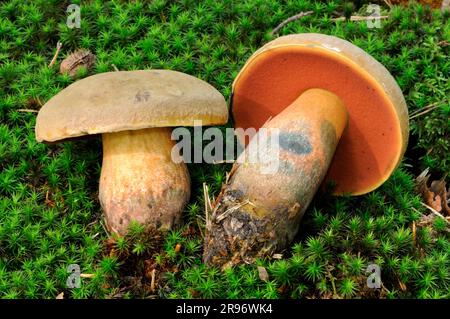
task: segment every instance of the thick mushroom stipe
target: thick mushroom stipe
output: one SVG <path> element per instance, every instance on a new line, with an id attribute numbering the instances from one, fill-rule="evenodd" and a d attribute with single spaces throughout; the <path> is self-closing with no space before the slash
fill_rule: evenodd
<path id="1" fill-rule="evenodd" d="M 344 103 L 335 95 L 322 89 L 311 89 L 305 92 L 283 111 L 261 127 L 268 129 L 268 138 L 260 141 L 257 133 L 241 156 L 250 158 L 249 151 L 254 146 L 258 153 L 263 156 L 260 161 L 252 162 L 251 161 L 235 164 L 231 178 L 217 202 L 211 220 L 207 222 L 207 236 L 205 242 L 204 262 L 225 267 L 242 262 L 253 262 L 255 258 L 266 256 L 284 247 L 293 239 L 298 230 L 300 220 L 326 174 L 341 136 L 347 124 L 348 116 Z M 272 172 L 267 172 L 264 166 L 276 163 L 278 168 Z M 273 144 L 269 139 L 278 133 L 278 143 Z M 279 151 L 267 149 L 275 146 Z M 259 141 L 260 145 L 251 145 Z M 269 160 L 267 156 L 274 157 Z"/>
<path id="2" fill-rule="evenodd" d="M 106 133 L 102 135 L 103 147 L 103 161 L 99 186 L 99 199 L 105 214 L 106 224 L 109 230 L 120 235 L 126 234 L 127 228 L 131 221 L 136 221 L 145 225 L 151 225 L 160 229 L 169 229 L 180 220 L 182 211 L 189 198 L 190 190 L 189 174 L 185 163 L 171 160 L 171 152 L 175 142 L 171 140 L 171 128 L 150 128 L 136 131 L 124 131 L 113 133 Z"/>

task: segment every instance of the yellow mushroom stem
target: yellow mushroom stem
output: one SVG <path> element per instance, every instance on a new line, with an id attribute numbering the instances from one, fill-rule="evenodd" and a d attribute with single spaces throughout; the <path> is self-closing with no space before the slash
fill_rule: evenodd
<path id="1" fill-rule="evenodd" d="M 293 103 L 262 127 L 268 129 L 278 129 L 278 143 L 261 143 L 256 146 L 259 153 L 263 153 L 264 161 L 238 163 L 233 167 L 230 179 L 216 201 L 211 218 L 207 222 L 205 242 L 204 262 L 224 267 L 243 262 L 252 263 L 256 258 L 268 256 L 285 248 L 293 239 L 296 234 L 303 215 L 326 175 L 339 140 L 348 122 L 347 110 L 340 98 L 331 92 L 320 89 L 310 89 L 301 94 Z M 258 139 L 259 131 L 241 155 L 250 158 L 247 153 L 254 143 L 260 143 Z M 264 168 L 264 164 L 278 162 L 277 169 L 269 173 Z M 277 147 L 278 152 L 267 151 L 268 147 Z M 268 162 L 267 157 L 274 157 Z"/>
<path id="2" fill-rule="evenodd" d="M 151 225 L 159 229 L 169 229 L 180 220 L 181 213 L 190 195 L 190 183 L 188 171 L 184 162 L 176 163 L 171 159 L 171 151 L 176 142 L 171 139 L 171 128 L 150 128 L 139 130 L 102 134 L 103 146 L 103 161 L 99 186 L 99 197 L 101 205 L 105 213 L 106 223 L 109 230 L 120 235 L 125 234 L 131 221 L 136 221 L 147 226 Z"/>

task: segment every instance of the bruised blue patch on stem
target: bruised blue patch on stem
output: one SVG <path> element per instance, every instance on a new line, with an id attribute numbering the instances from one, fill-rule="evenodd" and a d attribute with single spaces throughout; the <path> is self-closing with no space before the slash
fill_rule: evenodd
<path id="1" fill-rule="evenodd" d="M 282 149 L 301 155 L 305 155 L 311 153 L 312 147 L 308 137 L 306 134 L 298 133 L 280 133 L 279 138 L 279 145 Z"/>

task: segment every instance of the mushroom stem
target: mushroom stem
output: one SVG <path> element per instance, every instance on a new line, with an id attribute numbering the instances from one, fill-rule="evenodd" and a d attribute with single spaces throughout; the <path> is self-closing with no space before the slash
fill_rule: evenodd
<path id="1" fill-rule="evenodd" d="M 224 267 L 243 262 L 252 262 L 257 258 L 266 256 L 282 249 L 291 242 L 297 232 L 301 218 L 325 176 L 340 138 L 348 122 L 347 110 L 340 98 L 328 91 L 320 89 L 310 89 L 301 94 L 293 103 L 262 127 L 268 129 L 278 128 L 278 143 L 274 146 L 258 140 L 259 132 L 251 141 L 241 156 L 248 156 L 253 143 L 259 143 L 256 147 L 260 159 L 263 152 L 264 163 L 260 160 L 243 164 L 235 164 L 232 176 L 216 202 L 211 218 L 207 223 L 205 241 L 204 262 Z M 278 168 L 270 173 L 265 173 L 262 166 L 269 162 L 278 162 Z M 267 151 L 269 147 L 277 147 L 277 152 Z M 268 136 L 274 133 L 269 130 Z M 272 157 L 267 162 L 267 156 Z"/>
<path id="2" fill-rule="evenodd" d="M 175 143 L 171 138 L 171 130 L 167 128 L 151 128 L 139 130 L 102 134 L 103 146 L 103 161 L 99 186 L 99 197 L 101 205 L 105 213 L 106 223 L 109 230 L 122 236 L 128 231 L 128 226 L 131 221 L 136 221 L 142 224 L 155 226 L 160 229 L 168 229 L 178 222 L 182 211 L 189 197 L 190 182 L 186 165 L 182 162 L 176 164 L 171 157 L 171 151 Z"/>

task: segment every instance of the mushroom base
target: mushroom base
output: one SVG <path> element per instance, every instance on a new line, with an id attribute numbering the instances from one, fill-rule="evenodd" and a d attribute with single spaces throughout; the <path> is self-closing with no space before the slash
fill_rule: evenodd
<path id="1" fill-rule="evenodd" d="M 292 241 L 298 230 L 302 216 L 322 182 L 332 161 L 335 150 L 348 121 L 347 111 L 343 103 L 336 95 L 322 89 L 309 89 L 282 112 L 263 126 L 269 137 L 278 134 L 278 141 L 275 145 L 270 139 L 259 140 L 258 136 L 261 131 L 253 138 L 231 171 L 228 184 L 225 185 L 214 206 L 211 216 L 206 225 L 204 262 L 225 267 L 243 262 L 250 263 L 257 258 L 268 256 L 283 249 Z M 257 151 L 259 161 L 245 162 L 242 157 L 248 158 L 253 145 Z M 277 169 L 267 172 L 267 163 L 277 163 Z M 273 152 L 271 147 L 279 150 Z"/>
<path id="2" fill-rule="evenodd" d="M 103 134 L 103 161 L 99 187 L 99 199 L 105 214 L 106 224 L 111 232 L 121 235 L 126 234 L 130 222 L 136 221 L 147 226 L 151 226 L 161 229 L 169 229 L 180 220 L 182 210 L 190 197 L 190 184 L 188 171 L 184 162 L 176 163 L 171 159 L 171 151 L 176 142 L 171 140 L 171 130 L 167 128 L 151 128 L 140 130 Z"/>

